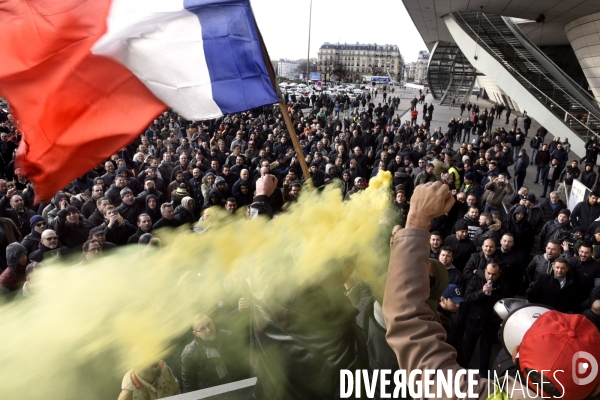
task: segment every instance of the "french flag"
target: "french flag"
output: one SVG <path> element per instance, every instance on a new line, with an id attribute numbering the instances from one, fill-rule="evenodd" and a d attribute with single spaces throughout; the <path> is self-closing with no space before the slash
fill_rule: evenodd
<path id="1" fill-rule="evenodd" d="M 265 60 L 266 56 L 248 0 L 50 0 L 44 1 L 4 0 L 0 9 L 0 21 L 5 28 L 3 61 L 0 65 L 0 95 L 8 100 L 23 136 L 16 163 L 35 184 L 36 199 L 46 200 L 76 177 L 88 171 L 134 140 L 160 112 L 169 107 L 187 119 L 202 120 L 278 102 Z"/>

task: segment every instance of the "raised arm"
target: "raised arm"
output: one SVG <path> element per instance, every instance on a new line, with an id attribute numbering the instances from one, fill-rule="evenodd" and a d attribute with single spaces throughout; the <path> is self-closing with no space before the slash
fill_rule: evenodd
<path id="1" fill-rule="evenodd" d="M 443 326 L 433 320 L 433 313 L 425 302 L 429 296 L 429 233 L 427 229 L 432 219 L 448 212 L 455 202 L 447 186 L 439 182 L 418 185 L 413 195 L 405 229 L 399 231 L 394 235 L 384 297 L 383 310 L 387 328 L 386 340 L 396 354 L 400 368 L 409 371 L 417 369 L 424 370 L 453 370 L 453 376 L 461 368 L 456 361 L 456 350 L 445 342 L 446 334 Z M 487 397 L 486 380 L 480 380 L 475 390 L 483 399 Z M 467 379 L 463 376 L 459 383 L 463 392 L 467 392 Z M 437 383 L 431 387 L 433 393 L 437 393 Z"/>

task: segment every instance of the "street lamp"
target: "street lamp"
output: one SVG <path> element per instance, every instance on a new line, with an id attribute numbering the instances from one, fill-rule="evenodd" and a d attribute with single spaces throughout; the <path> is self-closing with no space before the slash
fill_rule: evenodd
<path id="1" fill-rule="evenodd" d="M 310 40 L 311 32 L 312 12 L 312 0 L 310 0 L 309 22 L 308 42 L 307 59 L 307 71 L 306 78 L 307 86 L 309 83 L 309 76 L 310 56 Z"/>

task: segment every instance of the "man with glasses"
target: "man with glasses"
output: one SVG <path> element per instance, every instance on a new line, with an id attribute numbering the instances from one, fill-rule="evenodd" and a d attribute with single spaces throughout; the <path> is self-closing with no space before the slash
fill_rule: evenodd
<path id="1" fill-rule="evenodd" d="M 84 203 L 81 209 L 81 213 L 85 218 L 89 219 L 94 212 L 97 208 L 97 201 L 104 196 L 104 191 L 101 185 L 94 185 L 92 188 L 92 194 L 91 198 Z"/>
<path id="2" fill-rule="evenodd" d="M 233 341 L 229 331 L 220 329 L 215 326 L 211 318 L 204 314 L 197 314 L 192 324 L 192 333 L 195 339 L 185 347 L 181 355 L 181 374 L 184 393 L 224 384 L 236 380 L 234 367 L 239 367 L 239 361 L 240 354 L 235 354 L 232 350 Z"/>
<path id="3" fill-rule="evenodd" d="M 82 247 L 84 259 L 75 266 L 78 267 L 84 266 L 88 264 L 94 260 L 94 259 L 101 258 L 103 253 L 102 250 L 102 246 L 99 241 L 94 239 L 90 239 L 85 242 Z"/>
<path id="4" fill-rule="evenodd" d="M 426 161 L 423 159 L 419 159 L 418 161 L 418 165 L 413 167 L 412 166 L 411 176 L 413 179 L 414 180 L 416 179 L 418 175 L 426 169 Z"/>
<path id="5" fill-rule="evenodd" d="M 40 262 L 44 260 L 48 261 L 51 259 L 59 259 L 68 252 L 68 248 L 61 245 L 57 234 L 54 230 L 46 229 L 41 234 L 41 238 L 37 250 L 30 254 L 29 258 L 31 261 Z"/>
<path id="6" fill-rule="evenodd" d="M 41 235 L 43 231 L 47 229 L 47 222 L 42 216 L 36 215 L 30 219 L 31 233 L 24 237 L 23 241 L 20 243 L 28 250 L 28 254 L 31 254 L 38 249 L 39 244 L 41 239 Z"/>

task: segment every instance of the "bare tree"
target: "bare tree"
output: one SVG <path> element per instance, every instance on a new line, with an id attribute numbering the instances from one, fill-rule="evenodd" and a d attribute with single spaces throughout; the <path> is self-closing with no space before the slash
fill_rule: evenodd
<path id="1" fill-rule="evenodd" d="M 306 74 L 307 72 L 307 62 L 303 59 L 298 65 L 296 72 L 299 74 Z M 308 72 L 317 72 L 317 65 L 314 61 L 310 61 L 308 67 Z"/>

